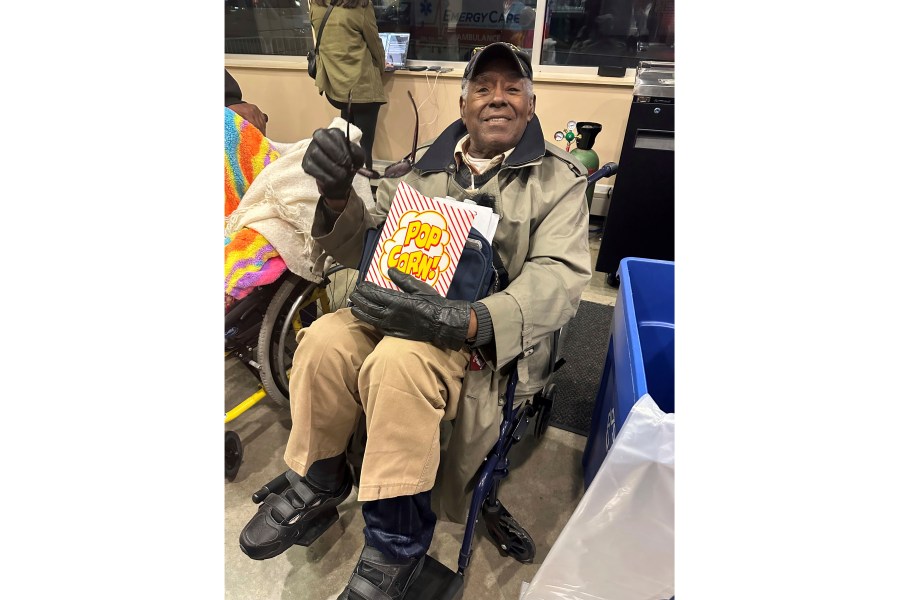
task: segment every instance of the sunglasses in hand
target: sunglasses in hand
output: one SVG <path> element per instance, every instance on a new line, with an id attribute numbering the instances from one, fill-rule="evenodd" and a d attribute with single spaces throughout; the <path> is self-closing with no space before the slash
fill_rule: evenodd
<path id="1" fill-rule="evenodd" d="M 412 94 L 408 91 L 407 93 L 413 106 L 415 118 L 415 127 L 412 148 L 411 152 L 401 160 L 388 166 L 382 175 L 373 170 L 364 167 L 358 168 L 357 173 L 371 180 L 383 178 L 398 178 L 407 174 L 411 171 L 414 160 L 417 147 L 419 128 L 419 118 L 417 108 Z M 352 94 L 348 96 L 347 110 L 348 116 L 346 137 L 349 151 L 349 136 L 350 134 L 349 125 L 352 119 Z"/>

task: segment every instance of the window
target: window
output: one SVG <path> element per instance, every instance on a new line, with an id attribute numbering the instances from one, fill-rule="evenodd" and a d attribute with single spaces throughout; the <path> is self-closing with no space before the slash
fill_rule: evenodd
<path id="1" fill-rule="evenodd" d="M 640 60 L 674 61 L 674 0 L 548 0 L 540 64 L 550 65 L 636 67 Z"/>
<path id="2" fill-rule="evenodd" d="M 307 0 L 225 0 L 225 54 L 240 54 L 304 56 L 313 48 L 313 39 L 309 17 Z"/>
<path id="3" fill-rule="evenodd" d="M 674 60 L 674 0 L 370 0 L 373 4 L 379 31 L 383 33 L 410 33 L 411 41 L 407 59 L 421 63 L 468 61 L 474 48 L 498 41 L 511 42 L 530 53 L 537 47 L 532 63 L 537 67 L 635 67 L 640 60 Z M 308 13 L 308 0 L 225 0 L 225 52 L 229 54 L 305 56 L 313 47 L 313 35 Z M 543 18 L 543 27 L 534 25 Z"/>
<path id="4" fill-rule="evenodd" d="M 379 32 L 410 32 L 412 39 L 408 59 L 427 61 L 468 61 L 473 49 L 497 41 L 508 41 L 530 51 L 533 39 L 537 0 L 373 0 Z"/>

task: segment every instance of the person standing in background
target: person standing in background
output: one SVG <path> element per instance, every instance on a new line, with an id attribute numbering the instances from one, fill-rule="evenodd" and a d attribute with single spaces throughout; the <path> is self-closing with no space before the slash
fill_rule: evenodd
<path id="1" fill-rule="evenodd" d="M 254 104 L 248 103 L 242 99 L 242 93 L 238 83 L 230 73 L 225 69 L 225 107 L 229 108 L 256 127 L 264 136 L 266 132 L 266 124 L 268 120 L 268 116 L 264 113 Z"/>
<path id="2" fill-rule="evenodd" d="M 502 40 L 522 48 L 524 35 L 524 28 L 521 17 L 525 4 L 520 0 L 504 0 L 503 7 L 503 30 Z"/>
<path id="3" fill-rule="evenodd" d="M 374 8 L 370 0 L 336 0 L 334 8 L 326 23 L 321 35 L 315 83 L 321 94 L 325 95 L 330 104 L 341 111 L 341 117 L 357 126 L 362 132 L 361 145 L 365 152 L 365 163 L 367 168 L 372 169 L 372 154 L 378 113 L 381 105 L 387 103 L 381 76 L 385 69 L 385 51 L 378 34 Z M 310 19 L 316 35 L 329 5 L 328 0 L 310 0 Z M 347 100 L 352 91 L 352 110 L 348 111 Z"/>

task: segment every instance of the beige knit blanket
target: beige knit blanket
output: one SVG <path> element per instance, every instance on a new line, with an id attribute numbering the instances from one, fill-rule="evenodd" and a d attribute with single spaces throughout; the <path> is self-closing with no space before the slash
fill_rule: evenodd
<path id="1" fill-rule="evenodd" d="M 310 234 L 319 194 L 315 180 L 303 170 L 301 163 L 311 140 L 304 139 L 292 144 L 273 143 L 282 155 L 262 170 L 246 191 L 239 204 L 226 221 L 225 235 L 232 236 L 244 227 L 257 231 L 269 241 L 283 259 L 289 270 L 307 280 L 317 282 L 321 281 L 326 254 Z M 356 174 L 353 181 L 353 188 L 371 212 L 375 208 L 369 180 Z M 328 127 L 346 131 L 346 121 L 337 116 Z M 360 129 L 350 124 L 350 140 L 359 144 L 361 137 Z"/>

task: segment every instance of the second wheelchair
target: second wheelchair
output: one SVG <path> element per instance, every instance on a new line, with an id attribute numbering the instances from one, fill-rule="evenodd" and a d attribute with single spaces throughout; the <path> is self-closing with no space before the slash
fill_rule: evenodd
<path id="1" fill-rule="evenodd" d="M 320 316 L 346 306 L 348 298 L 356 283 L 357 270 L 329 261 L 324 270 L 322 282 L 309 282 L 288 270 L 274 283 L 259 287 L 235 304 L 225 316 L 225 355 L 238 359 L 260 383 L 260 390 L 225 412 L 225 423 L 229 423 L 266 397 L 285 408 L 289 407 L 288 383 L 293 355 L 297 346 L 296 335 L 301 328 L 308 326 Z M 231 480 L 237 475 L 243 456 L 243 448 L 239 435 L 233 431 L 225 431 L 225 476 Z"/>

